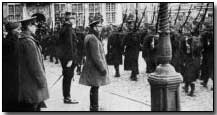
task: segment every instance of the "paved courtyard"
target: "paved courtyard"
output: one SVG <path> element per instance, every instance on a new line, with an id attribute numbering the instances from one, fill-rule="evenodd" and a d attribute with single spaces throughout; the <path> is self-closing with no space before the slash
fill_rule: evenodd
<path id="1" fill-rule="evenodd" d="M 99 94 L 99 101 L 100 111 L 151 111 L 150 102 L 150 86 L 147 80 L 147 76 L 145 72 L 146 68 L 146 63 L 142 58 L 140 52 L 139 61 L 139 69 L 140 73 L 138 76 L 138 82 L 130 81 L 129 77 L 132 72 L 123 70 L 123 65 L 120 66 L 120 70 L 121 76 L 119 79 L 114 77 L 115 72 L 113 66 L 109 66 L 109 75 L 112 83 L 106 86 L 100 87 Z M 72 81 L 71 92 L 72 99 L 75 99 L 79 101 L 79 104 L 64 104 L 62 94 L 62 79 L 55 85 L 52 88 L 51 86 L 60 76 L 62 70 L 60 64 L 56 64 L 52 63 L 47 60 L 45 60 L 46 75 L 48 83 L 49 88 L 50 98 L 46 102 L 48 108 L 43 109 L 43 111 L 89 111 L 89 93 L 90 87 L 85 86 L 78 83 L 79 79 L 79 75 L 75 71 L 75 81 Z M 208 88 L 205 88 L 200 85 L 199 79 L 196 83 L 196 89 L 195 93 L 196 97 L 190 97 L 186 95 L 181 87 L 183 86 L 183 82 L 180 87 L 181 97 L 181 111 L 213 111 L 213 91 L 210 90 L 212 86 L 212 82 L 210 79 L 209 83 Z M 105 43 L 106 45 L 106 40 Z"/>

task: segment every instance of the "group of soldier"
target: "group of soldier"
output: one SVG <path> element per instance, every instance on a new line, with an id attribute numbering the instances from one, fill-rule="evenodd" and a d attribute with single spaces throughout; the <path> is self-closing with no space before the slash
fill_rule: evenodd
<path id="1" fill-rule="evenodd" d="M 201 84 L 206 88 L 209 78 L 213 79 L 214 71 L 213 72 L 214 64 L 214 45 L 213 26 L 212 21 L 209 20 L 213 18 L 209 14 L 209 18 L 204 22 L 206 14 L 202 15 L 202 16 L 200 21 L 196 20 L 192 21 L 192 22 L 187 20 L 187 24 L 183 21 L 178 23 L 172 24 L 172 21 L 170 19 L 170 35 L 172 47 L 172 51 L 173 57 L 171 63 L 175 68 L 177 72 L 181 73 L 183 77 L 185 86 L 183 87 L 185 92 L 190 96 L 195 96 L 194 92 L 195 90 L 195 82 L 198 78 L 202 80 Z M 120 77 L 119 67 L 122 63 L 122 54 L 124 57 L 124 70 L 131 70 L 132 72 L 130 78 L 131 80 L 136 81 L 137 79 L 137 74 L 139 73 L 138 66 L 138 60 L 139 52 L 142 51 L 142 56 L 147 64 L 146 73 L 150 73 L 154 72 L 158 64 L 158 48 L 160 48 L 158 43 L 159 39 L 159 35 L 157 29 L 158 25 L 150 24 L 144 24 L 143 28 L 136 29 L 135 27 L 136 19 L 132 19 L 133 16 L 129 15 L 126 21 L 127 28 L 124 32 L 120 27 L 113 31 L 108 39 L 108 47 L 107 45 L 108 52 L 106 56 L 108 65 L 114 65 L 115 70 L 116 72 L 115 77 Z M 189 93 L 189 86 L 192 89 Z"/>
<path id="2" fill-rule="evenodd" d="M 74 71 L 77 66 L 78 75 L 81 75 L 79 83 L 84 85 L 91 86 L 90 95 L 90 110 L 94 111 L 98 111 L 98 90 L 100 86 L 109 84 L 107 63 L 109 65 L 113 65 L 115 70 L 115 77 L 121 77 L 119 66 L 123 64 L 123 55 L 124 57 L 124 70 L 131 71 L 130 80 L 137 81 L 137 75 L 139 74 L 138 61 L 140 51 L 142 51 L 142 56 L 147 64 L 146 73 L 148 74 L 154 72 L 158 64 L 158 43 L 159 39 L 158 28 L 159 26 L 157 21 L 156 24 L 145 23 L 140 27 L 142 18 L 140 20 L 132 14 L 124 14 L 123 22 L 118 26 L 112 26 L 107 35 L 108 42 L 107 47 L 107 53 L 105 56 L 102 43 L 102 26 L 100 25 L 103 21 L 102 16 L 98 15 L 89 18 L 90 23 L 88 28 L 80 27 L 76 27 L 76 17 L 74 13 L 66 12 L 65 15 L 65 20 L 62 26 L 58 26 L 51 32 L 43 22 L 38 23 L 38 28 L 34 37 L 34 44 L 42 46 L 42 53 L 46 60 L 46 56 L 50 55 L 51 62 L 55 56 L 57 64 L 59 60 L 62 68 L 63 83 L 62 87 L 64 100 L 62 101 L 66 104 L 76 104 L 80 102 L 71 99 L 70 92 L 71 82 L 74 76 Z M 194 96 L 195 86 L 195 82 L 197 78 L 203 80 L 202 85 L 206 88 L 209 78 L 213 79 L 214 59 L 214 48 L 213 23 L 202 21 L 196 21 L 192 22 L 192 28 L 189 30 L 185 24 L 179 26 L 176 24 L 170 24 L 170 36 L 171 40 L 173 57 L 171 63 L 175 68 L 177 72 L 181 73 L 184 79 L 184 91 L 190 96 Z M 42 101 L 48 98 L 48 94 L 43 93 L 47 91 L 46 80 L 44 77 L 43 80 L 36 81 L 40 85 L 46 88 L 46 89 L 42 91 L 43 99 L 37 102 L 37 105 L 31 105 L 34 110 L 43 104 Z M 6 24 L 7 31 L 10 31 L 19 27 L 18 25 L 14 26 L 15 25 Z M 40 71 L 35 71 L 37 75 L 44 74 L 43 64 L 39 64 Z M 26 20 L 28 21 L 22 21 L 22 26 L 29 25 L 31 30 L 32 21 Z M 13 63 L 7 60 L 9 60 L 7 55 L 3 53 L 3 62 L 8 63 Z M 29 106 L 28 103 L 23 103 L 22 106 Z M 4 76 L 8 76 L 6 71 Z M 4 45 L 6 49 L 8 44 Z M 10 68 L 9 65 L 4 68 Z M 82 64 L 83 66 L 82 73 L 81 70 Z M 191 89 L 189 94 L 189 85 Z M 41 61 L 40 55 L 38 60 Z M 32 58 L 36 55 L 28 57 Z M 36 64 L 36 62 L 32 62 L 32 64 Z M 4 87 L 8 87 L 6 83 Z M 32 111 L 31 107 L 28 111 Z M 24 41 L 24 47 L 26 42 Z M 23 37 L 28 38 L 29 36 Z"/>

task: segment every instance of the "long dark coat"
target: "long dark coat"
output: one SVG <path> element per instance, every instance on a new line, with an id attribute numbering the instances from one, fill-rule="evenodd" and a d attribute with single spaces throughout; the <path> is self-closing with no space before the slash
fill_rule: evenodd
<path id="1" fill-rule="evenodd" d="M 77 46 L 78 52 L 78 63 L 81 64 L 82 64 L 82 60 L 84 56 L 84 43 L 85 33 L 83 32 L 76 32 L 78 42 Z"/>
<path id="2" fill-rule="evenodd" d="M 203 56 L 202 61 L 201 67 L 202 75 L 202 79 L 206 79 L 203 77 L 211 77 L 213 80 L 214 74 L 214 43 L 213 32 L 211 31 L 206 31 L 202 33 L 201 36 L 201 41 L 203 45 L 202 58 Z"/>
<path id="3" fill-rule="evenodd" d="M 16 110 L 16 107 L 18 103 L 18 90 L 19 86 L 18 77 L 18 40 L 18 36 L 8 33 L 8 35 L 2 41 L 2 49 L 2 88 L 2 106 L 3 111 L 12 111 Z"/>
<path id="4" fill-rule="evenodd" d="M 124 44 L 125 50 L 124 55 L 125 53 L 124 64 L 124 70 L 138 70 L 138 60 L 140 48 L 140 41 L 141 41 L 140 37 L 138 33 L 130 32 L 126 35 L 126 36 L 124 40 Z"/>
<path id="5" fill-rule="evenodd" d="M 57 54 L 60 59 L 71 60 L 75 61 L 76 63 L 78 58 L 78 56 L 77 58 L 78 54 L 77 45 L 78 42 L 76 38 L 76 35 L 73 29 L 72 30 L 72 25 L 66 22 L 66 24 L 65 22 L 62 28 L 61 28 L 59 37 L 57 45 L 58 47 Z"/>
<path id="6" fill-rule="evenodd" d="M 109 84 L 110 82 L 108 68 L 105 57 L 105 55 L 101 41 L 93 34 L 88 34 L 85 38 L 84 44 L 85 44 L 86 60 L 82 71 L 81 76 L 79 80 L 79 83 L 84 85 L 91 86 L 101 86 Z M 104 71 L 106 71 L 106 74 L 104 75 L 100 74 Z"/>
<path id="7" fill-rule="evenodd" d="M 187 52 L 187 48 L 183 48 L 186 49 L 184 55 L 183 54 L 184 58 L 184 73 L 183 71 L 184 82 L 194 82 L 199 76 L 200 69 L 201 55 L 201 43 L 198 39 L 198 37 L 194 37 L 187 40 L 188 44 L 189 42 L 190 48 L 189 52 Z"/>
<path id="8" fill-rule="evenodd" d="M 108 39 L 107 50 L 108 53 L 107 53 L 106 57 L 108 65 L 118 65 L 122 64 L 122 60 L 123 46 L 123 42 L 124 34 L 123 34 L 119 32 L 113 32 L 109 37 Z"/>
<path id="9" fill-rule="evenodd" d="M 154 37 L 153 34 L 149 33 L 143 38 L 143 43 L 142 56 L 146 62 L 147 66 L 146 72 L 149 73 L 154 72 L 156 68 L 157 64 L 157 49 L 156 44 L 157 46 L 157 41 Z M 151 46 L 152 42 L 154 43 L 154 47 Z M 155 40 L 155 42 L 152 41 Z"/>
<path id="10" fill-rule="evenodd" d="M 21 38 L 19 41 L 19 102 L 25 103 L 36 104 L 40 103 L 49 98 L 47 83 L 45 75 L 45 69 L 43 63 L 42 55 L 41 54 L 41 50 L 39 44 L 33 37 L 29 31 L 24 31 L 22 34 Z"/>

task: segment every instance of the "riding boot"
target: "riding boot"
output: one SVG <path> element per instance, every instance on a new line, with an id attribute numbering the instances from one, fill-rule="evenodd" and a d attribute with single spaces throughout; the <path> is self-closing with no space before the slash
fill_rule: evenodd
<path id="1" fill-rule="evenodd" d="M 55 61 L 56 59 L 55 64 L 56 64 L 60 63 L 59 62 L 58 58 L 55 57 Z"/>
<path id="2" fill-rule="evenodd" d="M 81 73 L 81 65 L 78 65 L 77 68 L 76 73 L 77 71 L 77 75 L 80 75 Z"/>
<path id="3" fill-rule="evenodd" d="M 50 56 L 50 62 L 53 62 L 53 56 Z"/>
<path id="4" fill-rule="evenodd" d="M 133 81 L 137 81 L 136 72 L 134 71 L 132 71 L 130 79 Z"/>
<path id="5" fill-rule="evenodd" d="M 195 88 L 195 84 L 193 83 L 191 83 L 190 86 L 191 86 L 191 90 L 189 94 L 189 96 L 193 96 L 191 97 L 196 96 L 194 94 Z"/>
<path id="6" fill-rule="evenodd" d="M 116 72 L 115 77 L 120 77 L 119 69 L 119 65 L 115 65 L 114 67 Z"/>
<path id="7" fill-rule="evenodd" d="M 96 86 L 92 86 L 90 90 L 90 111 L 98 111 L 98 106 L 99 108 L 98 101 L 98 88 L 100 88 Z"/>
<path id="8" fill-rule="evenodd" d="M 189 88 L 189 83 L 185 83 L 184 89 L 186 94 L 187 92 L 188 94 Z"/>

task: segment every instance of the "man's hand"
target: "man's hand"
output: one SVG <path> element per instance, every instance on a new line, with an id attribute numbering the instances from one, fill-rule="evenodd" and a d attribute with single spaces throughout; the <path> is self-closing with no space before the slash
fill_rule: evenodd
<path id="1" fill-rule="evenodd" d="M 68 61 L 68 62 L 66 66 L 67 67 L 71 67 L 72 65 L 72 60 Z"/>

